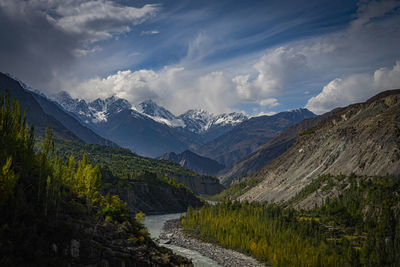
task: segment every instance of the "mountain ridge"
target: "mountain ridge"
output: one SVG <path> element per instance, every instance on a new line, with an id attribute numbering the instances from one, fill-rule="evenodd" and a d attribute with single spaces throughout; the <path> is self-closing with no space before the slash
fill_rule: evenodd
<path id="1" fill-rule="evenodd" d="M 330 116 L 335 111 L 331 111 L 313 118 L 308 118 L 298 123 L 287 128 L 275 136 L 246 156 L 236 161 L 231 165 L 222 170 L 217 174 L 221 181 L 228 184 L 236 177 L 256 172 L 290 148 L 300 134 Z"/>
<path id="2" fill-rule="evenodd" d="M 227 166 L 247 155 L 266 142 L 284 129 L 307 118 L 317 116 L 307 109 L 299 109 L 297 110 L 281 112 L 271 116 L 266 115 L 257 117 L 253 117 L 235 126 L 232 130 L 197 148 L 194 152 L 202 156 L 211 158 Z"/>
<path id="3" fill-rule="evenodd" d="M 20 103 L 23 108 L 27 111 L 27 120 L 30 125 L 35 125 L 35 132 L 42 136 L 46 135 L 45 134 L 46 129 L 50 124 L 52 127 L 54 136 L 71 140 L 78 141 L 82 141 L 78 136 L 68 129 L 59 121 L 51 115 L 46 113 L 41 106 L 36 100 L 32 92 L 27 90 L 22 87 L 19 81 L 14 79 L 7 75 L 0 72 L 0 92 L 5 93 L 8 91 L 12 97 L 16 98 Z"/>
<path id="4" fill-rule="evenodd" d="M 242 195 L 239 199 L 253 201 L 284 201 L 290 199 L 305 186 L 309 184 L 320 174 L 348 174 L 355 173 L 359 175 L 375 175 L 396 174 L 400 173 L 400 89 L 383 92 L 362 103 L 353 104 L 336 110 L 333 114 L 319 123 L 297 139 L 295 143 L 284 153 L 268 164 L 254 176 L 263 181 Z"/>

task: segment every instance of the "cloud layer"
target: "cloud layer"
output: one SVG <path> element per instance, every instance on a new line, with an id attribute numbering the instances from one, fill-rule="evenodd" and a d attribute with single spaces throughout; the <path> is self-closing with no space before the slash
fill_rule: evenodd
<path id="1" fill-rule="evenodd" d="M 103 50 L 96 43 L 131 31 L 131 27 L 138 24 L 155 15 L 160 10 L 158 5 L 148 5 L 138 8 L 122 5 L 113 1 L 103 0 L 98 1 L 90 0 L 0 0 L 0 32 L 2 36 L 0 44 L 0 71 L 9 72 L 28 82 L 34 87 L 47 91 L 51 88 L 59 88 L 59 83 L 62 79 L 69 80 L 68 73 L 75 75 L 73 68 L 79 57 Z"/>
<path id="2" fill-rule="evenodd" d="M 308 100 L 306 107 L 307 108 L 317 114 L 321 114 L 331 110 L 337 107 L 342 107 L 354 103 L 364 101 L 378 93 L 387 90 L 400 88 L 400 61 L 397 61 L 395 65 L 391 69 L 385 68 L 381 68 L 377 70 L 372 74 L 359 74 L 351 75 L 345 78 L 337 78 L 328 83 L 317 96 L 315 96 Z"/>
<path id="3" fill-rule="evenodd" d="M 335 107 L 363 100 L 375 92 L 397 85 L 396 79 L 398 62 L 400 58 L 400 2 L 395 0 L 379 1 L 344 1 L 339 8 L 333 1 L 311 0 L 301 4 L 293 0 L 284 0 L 276 3 L 261 1 L 250 5 L 234 0 L 224 3 L 217 1 L 167 1 L 135 7 L 129 1 L 109 0 L 13 0 L 0 0 L 0 33 L 3 37 L 0 43 L 0 71 L 13 74 L 32 86 L 45 92 L 64 90 L 70 92 L 72 96 L 90 99 L 115 95 L 125 98 L 135 104 L 151 98 L 177 114 L 192 108 L 202 108 L 215 113 L 243 110 L 250 114 L 265 114 L 305 106 L 319 113 Z"/>
<path id="4" fill-rule="evenodd" d="M 255 109 L 256 112 L 263 112 L 279 105 L 278 100 L 272 96 L 280 93 L 298 69 L 305 66 L 305 56 L 301 54 L 296 54 L 291 50 L 281 47 L 267 52 L 253 65 L 254 76 L 251 80 L 249 75 L 238 75 L 233 77 L 222 71 L 207 72 L 202 74 L 188 70 L 183 67 L 167 67 L 158 71 L 144 69 L 136 71 L 127 70 L 118 72 L 105 78 L 95 78 L 79 84 L 69 90 L 73 96 L 86 98 L 101 97 L 107 97 L 114 94 L 122 98 L 128 99 L 131 103 L 136 104 L 148 99 L 154 99 L 177 114 L 192 108 L 205 109 L 215 113 L 232 112 L 236 105 L 243 102 L 257 104 L 262 109 Z"/>

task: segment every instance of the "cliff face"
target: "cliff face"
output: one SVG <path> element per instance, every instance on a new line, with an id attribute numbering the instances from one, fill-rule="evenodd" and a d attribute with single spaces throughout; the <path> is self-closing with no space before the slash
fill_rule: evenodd
<path id="1" fill-rule="evenodd" d="M 129 234 L 129 229 L 133 226 L 128 222 L 118 225 L 111 223 L 102 224 L 87 220 L 82 220 L 76 222 L 68 234 L 69 239 L 67 239 L 62 242 L 56 241 L 52 244 L 51 248 L 53 255 L 59 259 L 59 263 L 62 267 L 67 262 L 69 266 L 83 267 L 96 266 L 114 266 L 118 267 L 137 266 L 177 266 L 186 265 L 191 266 L 190 260 L 184 258 L 173 254 L 169 249 L 157 246 L 153 241 L 146 240 L 140 245 L 136 244 L 132 245 L 132 238 Z M 57 262 L 48 262 L 49 265 L 55 265 Z M 142 241 L 135 241 L 138 243 Z"/>
<path id="2" fill-rule="evenodd" d="M 364 103 L 356 104 L 338 110 L 329 117 L 301 136 L 296 141 L 286 152 L 259 171 L 256 177 L 264 180 L 239 198 L 240 200 L 259 201 L 284 201 L 289 199 L 320 174 L 326 173 L 333 174 L 349 174 L 353 172 L 362 175 L 373 175 L 396 174 L 400 173 L 400 90 L 393 90 L 384 92 L 372 98 Z"/>
<path id="3" fill-rule="evenodd" d="M 127 189 L 123 188 L 112 188 L 103 191 L 104 195 L 108 193 L 117 195 L 128 204 L 128 208 L 134 213 L 141 211 L 148 215 L 151 214 L 174 213 L 186 211 L 189 206 L 198 207 L 202 205 L 201 201 L 190 191 L 183 187 L 161 186 L 162 185 L 145 184 L 137 183 L 135 184 L 131 184 L 131 188 Z"/>
<path id="4" fill-rule="evenodd" d="M 184 184 L 193 191 L 194 194 L 199 195 L 213 195 L 217 194 L 221 192 L 225 189 L 223 185 L 221 185 L 218 179 L 210 176 L 196 176 L 192 177 L 188 176 L 179 176 L 175 175 L 176 182 Z"/>
<path id="5" fill-rule="evenodd" d="M 167 153 L 163 155 L 160 159 L 167 160 L 174 162 L 180 165 L 184 168 L 189 169 L 199 174 L 214 175 L 223 168 L 226 167 L 225 166 L 212 159 L 200 156 L 189 150 L 187 150 L 179 154 L 172 152 Z"/>

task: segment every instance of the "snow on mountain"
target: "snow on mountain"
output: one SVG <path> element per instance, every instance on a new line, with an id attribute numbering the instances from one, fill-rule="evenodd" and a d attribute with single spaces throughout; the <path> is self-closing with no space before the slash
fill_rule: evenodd
<path id="1" fill-rule="evenodd" d="M 81 99 L 73 99 L 67 92 L 62 92 L 55 96 L 55 100 L 66 110 L 74 114 L 80 118 L 82 122 L 89 123 L 93 123 L 106 122 L 108 117 L 121 111 L 126 109 L 130 109 L 132 106 L 127 100 L 118 98 L 114 96 L 108 98 L 103 100 L 99 98 L 91 102 L 87 102 Z"/>
<path id="2" fill-rule="evenodd" d="M 223 126 L 229 125 L 234 126 L 248 119 L 249 118 L 242 113 L 232 112 L 234 113 L 215 115 L 213 114 L 201 109 L 195 110 L 190 110 L 183 114 L 177 117 L 183 120 L 187 128 L 192 132 L 201 133 L 205 132 L 214 127 Z"/>
<path id="3" fill-rule="evenodd" d="M 80 99 L 73 99 L 67 92 L 60 92 L 54 99 L 66 110 L 76 115 L 82 121 L 87 124 L 90 123 L 96 124 L 102 122 L 106 122 L 109 116 L 116 114 L 123 110 L 130 109 L 139 115 L 143 115 L 152 119 L 157 122 L 165 124 L 171 127 L 181 127 L 196 133 L 203 133 L 213 128 L 227 125 L 234 126 L 248 119 L 244 114 L 235 112 L 226 114 L 215 115 L 204 110 L 199 109 L 195 110 L 190 110 L 181 115 L 176 116 L 162 106 L 157 105 L 154 101 L 150 100 L 143 101 L 136 107 L 132 106 L 127 100 L 112 96 L 106 99 L 97 99 L 90 102 Z"/>
<path id="4" fill-rule="evenodd" d="M 137 109 L 140 112 L 149 116 L 154 120 L 168 125 L 172 127 L 185 127 L 185 123 L 180 119 L 178 118 L 169 111 L 162 107 L 156 104 L 154 101 L 150 100 L 146 100 L 146 101 L 140 103 Z"/>
<path id="5" fill-rule="evenodd" d="M 242 113 L 234 112 L 231 113 L 218 115 L 213 123 L 213 125 L 236 125 L 248 119 L 248 117 Z"/>
<path id="6" fill-rule="evenodd" d="M 204 110 L 200 109 L 195 109 L 197 110 L 189 110 L 185 113 L 177 117 L 181 119 L 184 121 L 184 122 L 188 130 L 197 133 L 202 133 L 206 131 L 209 127 L 210 124 L 214 117 L 214 115 Z"/>

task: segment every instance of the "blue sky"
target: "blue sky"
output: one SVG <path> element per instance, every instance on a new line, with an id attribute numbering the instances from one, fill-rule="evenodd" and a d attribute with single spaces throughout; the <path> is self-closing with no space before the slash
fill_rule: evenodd
<path id="1" fill-rule="evenodd" d="M 214 113 L 242 111 L 250 115 L 267 114 L 302 107 L 306 107 L 319 114 L 336 107 L 364 100 L 383 90 L 400 88 L 400 5 L 399 1 L 175 1 L 42 0 L 22 1 L 0 0 L 0 30 L 6 38 L 0 45 L 0 70 L 13 74 L 32 86 L 48 94 L 64 90 L 76 97 L 90 99 L 115 95 L 125 98 L 134 104 L 150 98 L 177 114 L 192 108 L 202 108 Z"/>

